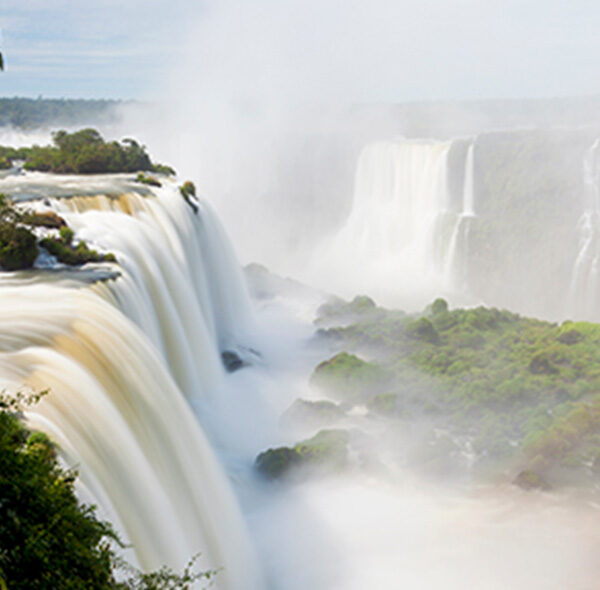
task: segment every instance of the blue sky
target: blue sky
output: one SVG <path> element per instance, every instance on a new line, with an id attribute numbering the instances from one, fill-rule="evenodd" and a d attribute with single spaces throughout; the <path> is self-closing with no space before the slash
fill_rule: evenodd
<path id="1" fill-rule="evenodd" d="M 180 90 L 186 86 L 174 80 L 193 76 L 194 90 L 207 94 L 226 87 L 236 94 L 281 94 L 309 99 L 341 99 L 375 101 L 429 99 L 586 95 L 600 93 L 600 2 L 589 0 L 412 0 L 1 0 L 0 19 L 6 70 L 0 77 L 0 95 L 145 98 L 163 95 L 173 85 Z"/>
<path id="2" fill-rule="evenodd" d="M 154 82 L 177 57 L 180 39 L 188 34 L 186 14 L 195 20 L 200 2 L 141 0 L 71 0 L 3 0 L 0 4 L 0 25 L 2 29 L 2 50 L 4 55 L 6 70 L 0 80 L 0 95 L 99 97 L 138 98 L 151 93 Z"/>

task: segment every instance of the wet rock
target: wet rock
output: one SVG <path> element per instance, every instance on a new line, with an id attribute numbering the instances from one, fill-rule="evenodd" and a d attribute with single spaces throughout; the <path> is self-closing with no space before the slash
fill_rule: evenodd
<path id="1" fill-rule="evenodd" d="M 53 211 L 49 211 L 47 212 L 31 212 L 26 216 L 25 221 L 28 225 L 53 229 L 59 229 L 67 226 L 67 225 L 64 219 Z"/>
<path id="2" fill-rule="evenodd" d="M 247 365 L 236 352 L 230 350 L 226 350 L 221 353 L 222 362 L 228 372 L 234 372 Z"/>
<path id="3" fill-rule="evenodd" d="M 258 455 L 255 464 L 257 471 L 269 479 L 281 478 L 291 472 L 292 468 L 302 467 L 313 473 L 323 474 L 333 472 L 338 472 L 346 467 L 348 459 L 348 451 L 349 433 L 344 430 L 331 429 L 319 431 L 313 438 L 298 443 L 293 447 L 281 447 L 268 450 Z"/>

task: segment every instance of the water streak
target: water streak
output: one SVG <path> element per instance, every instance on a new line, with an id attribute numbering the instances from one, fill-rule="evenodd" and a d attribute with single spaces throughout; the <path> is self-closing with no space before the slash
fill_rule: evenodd
<path id="1" fill-rule="evenodd" d="M 83 486 L 133 545 L 137 561 L 145 568 L 156 568 L 165 563 L 179 568 L 196 552 L 203 552 L 203 566 L 224 567 L 217 580 L 219 589 L 259 588 L 260 578 L 242 518 L 231 488 L 185 397 L 208 404 L 223 377 L 220 350 L 247 343 L 251 322 L 248 298 L 238 265 L 216 219 L 205 202 L 195 216 L 171 182 L 151 193 L 133 190 L 124 193 L 123 178 L 104 178 L 113 190 L 91 197 L 77 197 L 77 181 L 70 177 L 67 188 L 60 178 L 33 176 L 36 183 L 48 184 L 46 194 L 70 192 L 73 197 L 33 203 L 38 208 L 50 208 L 62 214 L 81 240 L 116 254 L 121 278 L 90 286 L 87 275 L 79 282 L 77 273 L 47 272 L 45 282 L 25 273 L 4 273 L 0 281 L 0 384 L 13 388 L 26 384 L 36 389 L 51 387 L 51 393 L 28 416 L 32 426 L 48 432 L 58 442 L 68 463 L 79 467 Z M 9 181 L 21 183 L 21 194 L 29 194 L 23 178 Z"/>
<path id="2" fill-rule="evenodd" d="M 594 142 L 584 158 L 583 171 L 585 195 L 585 209 L 578 222 L 577 228 L 579 236 L 579 247 L 572 271 L 568 297 L 568 314 L 573 317 L 596 321 L 600 320 L 600 304 L 598 300 L 599 289 L 600 241 L 600 138 Z"/>

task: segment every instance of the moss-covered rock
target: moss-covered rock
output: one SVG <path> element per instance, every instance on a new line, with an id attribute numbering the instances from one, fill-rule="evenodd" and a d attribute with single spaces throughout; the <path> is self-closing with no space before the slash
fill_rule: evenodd
<path id="1" fill-rule="evenodd" d="M 159 180 L 152 176 L 144 174 L 143 172 L 139 172 L 136 177 L 136 182 L 146 185 L 156 187 L 161 187 L 162 185 Z"/>
<path id="2" fill-rule="evenodd" d="M 47 237 L 40 240 L 40 246 L 44 248 L 60 262 L 70 266 L 77 266 L 92 262 L 117 262 L 113 253 L 101 254 L 95 250 L 88 248 L 86 242 L 82 240 L 75 246 L 73 244 L 73 233 L 71 229 L 67 227 L 62 227 L 60 238 Z"/>
<path id="3" fill-rule="evenodd" d="M 31 211 L 25 213 L 23 221 L 26 224 L 33 227 L 43 227 L 51 229 L 59 229 L 67 225 L 64 219 L 53 211 L 41 212 Z"/>
<path id="4" fill-rule="evenodd" d="M 196 215 L 198 212 L 198 205 L 191 199 L 196 197 L 196 188 L 193 182 L 188 180 L 181 185 L 179 189 L 181 195 L 189 206 L 190 206 Z"/>
<path id="5" fill-rule="evenodd" d="M 345 468 L 347 464 L 349 434 L 344 430 L 332 430 L 321 430 L 312 438 L 301 442 L 292 447 L 282 447 L 271 449 L 259 454 L 255 463 L 256 468 L 263 476 L 273 479 L 282 477 L 290 473 L 291 469 L 302 467 L 304 471 L 323 473 L 339 472 Z"/>
<path id="6" fill-rule="evenodd" d="M 315 369 L 311 377 L 311 384 L 324 389 L 348 402 L 355 402 L 368 399 L 371 395 L 379 392 L 386 384 L 389 378 L 387 371 L 377 364 L 365 361 L 354 355 L 346 352 L 341 352 L 330 359 L 321 363 Z"/>

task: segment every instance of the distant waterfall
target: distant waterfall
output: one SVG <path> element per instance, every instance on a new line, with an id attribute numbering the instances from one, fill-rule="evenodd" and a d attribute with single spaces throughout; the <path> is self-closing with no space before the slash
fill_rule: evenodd
<path id="1" fill-rule="evenodd" d="M 108 177 L 100 195 L 47 200 L 46 205 L 62 214 L 80 237 L 116 254 L 121 278 L 88 286 L 86 272 L 3 273 L 0 278 L 0 386 L 50 388 L 52 392 L 27 414 L 32 426 L 43 430 L 56 440 L 69 463 L 78 467 L 83 487 L 131 541 L 138 562 L 147 569 L 166 564 L 180 568 L 194 553 L 203 553 L 202 566 L 225 568 L 216 578 L 217 589 L 260 588 L 258 569 L 240 512 L 228 482 L 184 396 L 207 401 L 223 375 L 219 350 L 244 343 L 251 320 L 248 300 L 239 267 L 215 217 L 205 203 L 195 216 L 172 183 L 143 196 L 135 185 L 123 186 L 123 179 Z M 85 194 L 96 180 L 28 175 L 0 182 L 0 190 L 26 198 Z"/>
<path id="2" fill-rule="evenodd" d="M 475 146 L 474 142 L 469 145 L 465 162 L 465 168 L 463 190 L 462 209 L 455 222 L 445 259 L 444 274 L 444 287 L 449 290 L 464 290 L 467 279 L 464 264 L 468 257 L 469 235 L 472 220 L 475 216 L 474 168 L 474 158 Z"/>
<path id="3" fill-rule="evenodd" d="M 598 321 L 600 317 L 599 285 L 600 245 L 600 138 L 591 147 L 585 156 L 583 168 L 585 196 L 585 209 L 578 223 L 579 241 L 578 253 L 574 263 L 568 297 L 568 312 L 572 317 Z"/>
<path id="4" fill-rule="evenodd" d="M 473 148 L 469 149 L 466 164 L 467 169 L 461 214 L 453 213 L 448 178 L 448 162 L 452 141 L 411 140 L 397 140 L 372 143 L 366 146 L 360 154 L 356 172 L 353 204 L 350 214 L 341 228 L 319 251 L 316 266 L 320 265 L 324 284 L 345 284 L 347 293 L 367 292 L 387 303 L 418 306 L 432 297 L 441 295 L 448 286 L 450 276 L 455 267 L 459 241 L 468 228 L 464 221 L 473 215 Z"/>

